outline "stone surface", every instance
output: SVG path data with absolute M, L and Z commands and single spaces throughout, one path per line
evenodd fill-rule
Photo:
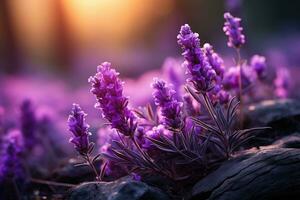
M 124 177 L 113 182 L 90 182 L 84 183 L 75 188 L 71 190 L 67 198 L 67 199 L 72 200 L 169 200 L 168 196 L 158 189 L 150 186 L 142 182 L 133 181 L 131 177 Z
M 198 182 L 193 188 L 189 199 L 202 200 L 207 199 L 211 200 L 215 199 L 220 200 L 229 200 L 272 199 L 299 199 L 300 191 L 300 149 L 284 148 L 277 148 L 273 149 L 270 149 L 258 151 L 237 157 L 224 163 L 215 171 Z
M 295 133 L 289 136 L 284 137 L 274 142 L 273 145 L 279 148 L 295 148 L 300 149 L 300 133 Z
M 263 101 L 259 103 L 251 105 L 244 111 L 245 117 L 245 126 L 248 128 L 252 127 L 267 126 L 273 128 L 260 133 L 249 143 L 247 147 L 256 146 L 260 146 L 272 144 L 274 141 L 282 137 L 296 132 L 300 132 L 300 102 L 293 100 L 288 99 L 284 100 L 271 100 Z

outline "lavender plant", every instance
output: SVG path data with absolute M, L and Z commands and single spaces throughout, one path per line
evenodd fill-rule
M 103 155 L 117 163 L 122 163 L 126 171 L 134 169 L 138 166 L 141 169 L 148 169 L 156 171 L 162 170 L 154 163 L 146 152 L 142 150 L 136 139 L 135 134 L 138 125 L 133 111 L 128 108 L 128 99 L 123 94 L 123 84 L 118 77 L 119 73 L 112 69 L 110 63 L 104 61 L 98 68 L 95 76 L 88 78 L 92 86 L 91 92 L 96 96 L 97 102 L 95 106 L 101 109 L 103 117 L 111 124 L 109 125 L 120 134 L 119 141 L 115 140 L 112 141 L 112 147 L 110 152 Z
M 74 136 L 70 138 L 70 142 L 74 144 L 74 147 L 81 157 L 84 159 L 85 163 L 79 164 L 82 165 L 89 165 L 94 172 L 97 180 L 100 180 L 100 177 L 94 165 L 94 161 L 98 158 L 98 156 L 92 157 L 92 153 L 94 148 L 94 143 L 90 142 L 88 136 L 92 134 L 88 131 L 89 126 L 85 121 L 86 114 L 84 113 L 78 104 L 73 104 L 72 110 L 70 116 L 69 114 L 68 122 L 69 130 L 73 135 Z
M 262 81 L 266 75 L 266 67 L 267 69 L 266 59 L 264 56 L 256 55 L 252 56 L 249 67 L 246 62 L 246 60 L 242 60 L 240 52 L 242 47 L 245 43 L 245 35 L 242 33 L 243 29 L 240 24 L 241 19 L 233 16 L 228 12 L 224 14 L 225 23 L 224 24 L 223 30 L 228 37 L 228 41 L 227 46 L 235 49 L 237 54 L 236 62 L 236 66 L 230 68 L 225 72 L 223 84 L 226 90 L 230 91 L 234 91 L 235 95 L 239 97 L 238 98 L 242 105 L 243 101 L 243 96 L 245 92 L 249 91 L 257 79 Z
M 255 71 L 259 79 L 263 79 L 266 75 L 265 73 L 267 65 L 266 67 L 266 58 L 263 56 L 257 55 L 255 55 L 251 58 L 250 65 Z
M 156 105 L 160 107 L 162 119 L 162 124 L 169 129 L 173 130 L 177 130 L 182 128 L 183 123 L 182 118 L 181 107 L 182 109 L 182 102 L 178 102 L 175 98 L 174 95 L 177 93 L 165 84 L 167 83 L 163 81 L 158 79 L 155 79 L 153 85 L 152 83 L 153 90 L 154 88 L 153 96 L 155 104 Z
M 18 144 L 17 138 L 11 137 L 4 142 L 3 148 L 1 153 L 0 174 L 0 182 L 2 182 L 8 180 L 14 181 L 19 179 L 23 179 L 25 175 L 23 165 L 22 167 L 21 160 L 21 156 L 22 148 L 19 143 Z
M 240 25 L 240 23 L 241 19 L 233 16 L 228 12 L 224 14 L 224 18 L 226 21 L 224 24 L 223 30 L 228 37 L 228 44 L 227 42 L 228 47 L 232 47 L 238 49 L 245 43 L 245 37 L 242 33 L 243 28 Z
M 208 123 L 194 117 L 193 118 L 196 124 L 200 126 L 208 132 L 202 135 L 215 145 L 212 149 L 213 152 L 219 152 L 221 157 L 227 159 L 232 155 L 237 148 L 247 141 L 253 137 L 251 133 L 258 130 L 265 129 L 261 128 L 242 130 L 233 130 L 233 121 L 235 117 L 237 107 L 239 103 L 234 103 L 234 98 L 230 99 L 226 113 L 220 105 L 220 104 L 214 106 L 210 97 L 209 99 L 209 90 L 204 90 L 198 87 L 189 79 L 188 81 L 192 83 L 193 88 L 187 85 L 187 91 L 200 103 L 204 104 L 205 108 L 206 108 L 213 123 Z M 185 55 L 192 52 L 197 52 L 190 56 L 196 58 L 193 60 L 199 60 L 203 59 L 202 53 L 198 53 L 200 46 L 200 42 L 195 46 L 193 41 L 198 41 L 198 34 L 192 32 L 192 31 L 189 27 L 189 33 L 180 31 L 178 38 L 178 43 L 184 51 L 183 53 L 187 62 L 189 62 L 189 57 L 185 56 Z M 216 84 L 211 87 L 216 87 L 219 81 L 218 80 L 222 79 L 222 73 L 214 73 L 220 76 L 216 78 L 214 82 L 209 79 L 206 79 L 212 81 L 206 85 L 211 85 Z M 230 44 L 234 44 L 237 49 L 242 42 L 241 40 L 239 44 L 236 40 L 238 39 L 230 38 Z M 212 50 L 209 45 L 205 45 L 204 51 Z M 212 53 L 210 53 L 208 59 L 212 59 Z M 187 25 L 183 25 L 181 29 L 188 27 Z M 201 94 L 203 102 L 199 96 Z M 207 70 L 205 68 L 201 69 L 199 70 Z M 213 64 L 217 62 L 209 62 Z M 198 74 L 198 76 L 204 76 L 199 74 Z M 215 67 L 216 70 L 220 69 Z
M 186 24 L 181 27 L 178 37 L 178 44 L 182 47 L 184 60 L 183 65 L 187 72 L 186 94 L 178 93 L 180 86 L 176 80 L 176 87 L 160 79 L 154 79 L 152 86 L 154 103 L 155 107 L 150 104 L 144 108 L 134 109 L 130 108 L 128 98 L 123 95 L 123 83 L 119 77 L 119 73 L 107 62 L 102 63 L 97 69 L 97 73 L 88 79 L 91 84 L 91 92 L 96 98 L 97 102 L 95 107 L 100 109 L 103 117 L 107 120 L 107 130 L 101 132 L 101 137 L 106 134 L 110 135 L 109 139 L 102 143 L 101 156 L 104 161 L 101 173 L 103 175 L 118 176 L 131 173 L 138 180 L 150 174 L 162 175 L 176 182 L 185 183 L 190 183 L 202 177 L 222 161 L 230 158 L 246 142 L 254 136 L 254 132 L 264 129 L 260 128 L 247 129 L 243 130 L 236 129 L 235 119 L 239 103 L 235 98 L 231 98 L 227 87 L 228 79 L 222 58 L 214 51 L 212 45 L 206 43 L 201 47 L 199 35 L 191 30 L 190 26 Z M 91 150 L 88 139 L 88 127 L 84 120 L 85 115 L 78 106 L 75 106 L 69 120 L 70 131 L 76 136 L 71 140 L 81 155 L 89 155 Z M 241 19 L 232 17 L 228 12 L 225 16 L 226 21 L 224 31 L 229 37 L 228 46 L 238 49 L 246 42 L 239 23 Z M 251 64 L 251 70 L 262 77 L 265 67 L 263 58 L 255 56 Z M 235 73 L 228 83 L 238 85 L 241 89 L 240 81 L 244 80 L 243 74 L 248 74 L 238 68 L 238 77 Z M 116 169 L 120 173 L 113 173 Z
M 21 199 L 21 194 L 25 184 L 26 179 L 26 175 L 22 160 L 23 155 L 22 154 L 23 150 L 23 146 L 21 146 L 21 142 L 19 138 L 20 134 L 17 135 L 13 134 L 9 134 L 4 141 L 1 147 L 0 168 L 0 185 L 1 189 L 0 194 L 0 199 Z
M 91 92 L 95 95 L 98 102 L 94 107 L 99 108 L 103 111 L 103 117 L 107 119 L 111 124 L 112 128 L 116 129 L 122 134 L 129 136 L 133 136 L 136 128 L 135 117 L 132 111 L 129 110 L 127 106 L 128 102 L 127 98 L 123 96 L 123 83 L 118 78 L 118 74 L 115 70 L 111 68 L 111 63 L 105 62 L 98 66 L 97 73 L 94 77 L 90 77 L 89 80 L 92 86 Z

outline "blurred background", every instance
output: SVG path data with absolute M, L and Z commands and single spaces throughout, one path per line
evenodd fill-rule
M 167 56 L 179 56 L 180 52 L 176 42 L 176 36 L 180 27 L 184 23 L 189 23 L 195 31 L 199 33 L 202 41 L 212 43 L 218 51 L 226 52 L 226 39 L 222 31 L 223 21 L 223 12 L 229 10 L 236 15 L 242 17 L 247 40 L 244 53 L 250 49 L 258 53 L 282 54 L 286 56 L 292 56 L 287 65 L 295 65 L 299 63 L 300 43 L 299 33 L 300 29 L 300 5 L 299 1 L 287 2 L 276 0 L 203 0 L 196 1 L 190 0 L 183 1 L 167 0 L 162 1 L 157 0 L 50 0 L 1 0 L 0 7 L 0 59 L 1 73 L 15 74 L 20 73 L 45 73 L 64 77 L 71 76 L 80 72 L 80 81 L 84 80 L 95 71 L 95 67 L 100 63 L 107 60 L 112 62 L 124 76 L 137 76 L 146 70 L 159 68 Z
M 176 37 L 181 25 L 185 23 L 190 24 L 194 31 L 199 33 L 202 43 L 207 42 L 211 43 L 219 54 L 223 55 L 225 59 L 231 61 L 235 51 L 226 46 L 227 39 L 222 30 L 224 21 L 223 13 L 228 10 L 234 15 L 241 17 L 247 44 L 241 49 L 244 59 L 256 53 L 266 56 L 268 65 L 274 67 L 288 67 L 297 80 L 300 63 L 300 1 L 287 2 L 278 0 L 187 0 L 183 1 L 177 0 L 54 0 L 0 0 L 0 106 L 17 105 L 23 98 L 31 98 L 38 104 L 48 105 L 65 108 L 74 101 L 84 103 L 90 107 L 94 102 L 93 96 L 88 94 L 88 77 L 96 72 L 96 66 L 105 61 L 110 61 L 117 70 L 121 72 L 121 76 L 135 79 L 145 72 L 161 68 L 167 57 L 180 57 L 180 49 L 177 44 Z M 149 86 L 143 86 L 144 90 L 149 90 Z M 137 82 L 131 82 L 132 86 Z

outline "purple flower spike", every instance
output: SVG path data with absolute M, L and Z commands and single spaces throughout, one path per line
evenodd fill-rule
M 243 28 L 240 25 L 240 23 L 241 19 L 239 18 L 234 17 L 228 12 L 224 14 L 224 18 L 226 21 L 224 24 L 223 30 L 228 37 L 228 41 L 227 45 L 230 47 L 239 48 L 245 43 L 245 37 L 242 33 Z
M 162 123 L 168 128 L 177 129 L 181 128 L 182 124 L 182 115 L 181 111 L 182 103 L 177 101 L 175 97 L 175 90 L 171 89 L 170 85 L 168 85 L 162 80 L 154 79 L 154 84 L 153 82 L 152 86 L 154 90 L 153 94 L 154 100 L 156 105 L 160 107 L 161 111 L 161 116 L 162 114 L 163 119 Z
M 256 71 L 257 75 L 261 80 L 262 77 L 263 79 L 265 75 L 266 65 L 266 58 L 263 56 L 255 55 L 251 58 L 251 62 L 250 64 L 252 68 Z
M 216 77 L 216 72 L 209 64 L 206 60 L 205 55 L 200 46 L 200 41 L 197 33 L 193 33 L 189 25 L 186 24 L 182 26 L 178 36 L 177 35 L 178 43 L 184 51 L 182 54 L 186 60 L 183 64 L 189 70 L 187 70 L 190 75 L 189 82 L 192 82 L 196 90 L 203 92 L 206 92 L 210 90 Z
M 101 109 L 103 113 L 103 117 L 107 119 L 111 124 L 112 128 L 114 128 L 124 135 L 128 136 L 132 136 L 136 128 L 135 117 L 132 111 L 128 109 L 127 104 L 128 106 L 128 98 L 123 95 L 123 83 L 118 77 L 119 73 L 112 69 L 110 63 L 104 62 L 97 68 L 97 72 L 95 76 L 89 78 L 89 82 L 91 83 L 92 87 L 91 92 L 95 95 L 98 102 L 95 106 Z
M 0 168 L 0 182 L 7 180 L 21 179 L 24 178 L 25 174 L 20 160 L 21 158 L 21 147 L 19 146 L 17 141 L 13 138 L 11 138 L 4 142 L 3 149 L 1 157 Z
M 73 104 L 72 110 L 70 116 L 69 114 L 68 123 L 69 129 L 73 134 L 75 136 L 70 138 L 70 142 L 74 144 L 76 150 L 82 155 L 87 155 L 89 152 L 89 147 L 90 145 L 88 137 L 92 134 L 88 131 L 89 126 L 85 121 L 86 114 L 82 110 L 78 104 Z
M 37 143 L 36 130 L 37 126 L 37 122 L 34 110 L 32 104 L 30 100 L 24 100 L 22 103 L 20 108 L 21 112 L 21 132 L 22 132 L 26 149 L 31 150 Z
M 224 75 L 224 71 L 225 69 L 223 64 L 223 60 L 218 54 L 214 52 L 213 48 L 209 43 L 205 43 L 203 46 L 203 50 L 204 50 L 206 56 L 209 63 L 215 71 L 217 75 L 217 82 L 221 82 L 221 79 L 222 81 Z

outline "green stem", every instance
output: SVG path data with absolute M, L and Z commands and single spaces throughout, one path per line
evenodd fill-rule
M 90 155 L 87 155 L 86 158 L 85 158 L 91 168 L 94 172 L 96 176 L 96 180 L 101 181 L 98 173 L 92 161 L 91 160 Z
M 226 136 L 225 134 L 224 136 L 224 131 L 222 130 L 217 118 L 216 113 L 207 95 L 207 93 L 202 93 L 207 109 L 210 114 L 212 118 L 212 119 L 218 127 L 220 133 L 222 133 L 222 138 L 221 138 L 223 141 L 225 147 L 224 147 L 226 151 L 227 154 L 228 148 L 227 150 L 228 144 L 228 140 Z
M 209 102 L 209 100 L 207 94 L 208 93 L 202 93 L 202 95 L 204 99 L 207 109 L 212 118 L 218 127 L 218 128 L 220 132 L 220 133 L 224 133 L 223 132 L 219 123 L 217 119 L 217 117 L 215 113 L 213 108 Z
M 242 129 L 244 121 L 243 108 L 243 96 L 242 98 L 243 93 L 242 88 L 243 90 L 242 85 L 242 67 L 241 60 L 240 49 L 238 48 L 236 49 L 237 55 L 237 66 L 239 70 L 239 92 L 240 108 L 240 126 Z

